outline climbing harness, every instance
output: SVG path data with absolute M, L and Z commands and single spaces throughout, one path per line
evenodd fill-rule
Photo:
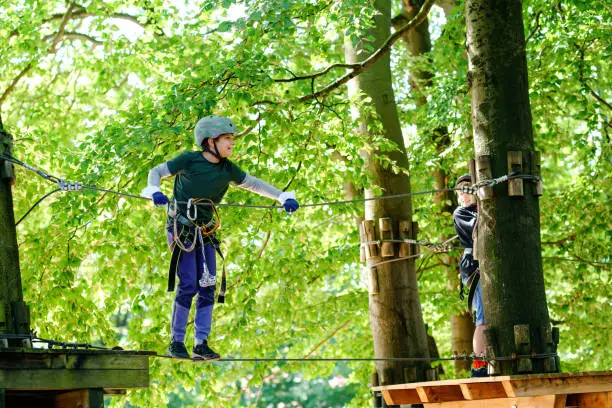
M 217 281 L 216 276 L 212 275 L 208 267 L 205 252 L 205 245 L 210 243 L 223 261 L 221 285 L 218 297 L 218 303 L 224 303 L 227 285 L 226 280 L 226 273 L 225 258 L 220 248 L 220 243 L 214 234 L 221 225 L 218 212 L 212 200 L 205 198 L 199 198 L 188 200 L 185 214 L 180 210 L 176 200 L 169 204 L 167 210 L 168 217 L 172 226 L 173 238 L 171 245 L 171 259 L 168 274 L 168 292 L 174 291 L 179 262 L 182 252 L 189 253 L 197 249 L 201 251 L 203 266 L 202 276 L 198 282 L 200 287 L 207 287 L 216 285 Z M 202 224 L 198 223 L 198 204 L 208 206 L 211 210 L 211 218 L 209 222 Z

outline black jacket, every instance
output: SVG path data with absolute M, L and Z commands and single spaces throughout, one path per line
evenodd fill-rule
M 469 207 L 457 207 L 453 213 L 454 226 L 460 241 L 463 248 L 473 250 L 473 239 L 472 235 L 477 219 L 477 207 L 475 204 Z M 469 251 L 464 251 L 460 261 L 460 271 L 461 277 L 464 281 L 475 272 L 479 265 L 477 260 L 474 260 L 472 253 Z

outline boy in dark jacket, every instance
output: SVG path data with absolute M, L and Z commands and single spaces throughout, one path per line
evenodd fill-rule
M 479 273 L 478 268 L 478 261 L 473 258 L 473 231 L 477 221 L 477 205 L 475 196 L 465 192 L 457 191 L 459 205 L 455 210 L 453 214 L 454 226 L 464 251 L 460 261 L 460 274 L 463 285 L 470 287 Z M 480 280 L 478 280 L 475 288 L 472 288 L 473 294 L 473 304 L 475 311 L 475 329 L 473 339 L 473 351 L 478 356 L 484 355 L 486 350 L 484 340 L 485 320 L 482 299 L 482 292 Z M 472 377 L 484 377 L 488 375 L 487 371 L 486 362 L 481 360 L 474 360 L 471 372 Z M 455 187 L 468 186 L 472 184 L 471 176 L 468 174 L 462 176 L 458 179 Z

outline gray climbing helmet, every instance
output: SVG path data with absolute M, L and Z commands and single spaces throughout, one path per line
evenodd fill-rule
M 214 116 L 208 116 L 199 120 L 196 125 L 194 131 L 194 138 L 195 142 L 198 146 L 202 146 L 203 141 L 208 138 L 215 139 L 221 135 L 226 134 L 233 134 L 237 132 L 237 129 L 233 121 L 226 117 Z

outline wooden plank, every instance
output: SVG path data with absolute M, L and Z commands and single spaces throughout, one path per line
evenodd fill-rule
M 586 393 L 612 391 L 612 378 L 605 376 L 587 376 L 549 377 L 545 376 L 541 377 L 522 379 L 511 379 L 504 382 L 504 386 L 508 385 L 507 392 L 510 388 L 509 396 L 530 396 L 554 394 L 563 394 Z
M 592 393 L 574 394 L 568 396 L 567 406 L 574 406 L 582 408 L 612 408 L 612 392 L 602 392 L 600 393 Z
M 149 370 L 73 370 L 41 369 L 31 370 L 25 369 L 23 370 L 0 370 L 0 387 L 12 390 L 54 390 L 69 389 L 92 388 L 113 388 L 118 389 L 147 387 L 149 384 Z
M 398 389 L 394 390 L 384 390 L 381 392 L 384 399 L 387 405 L 401 405 L 416 404 L 421 403 L 421 399 L 418 394 L 416 390 L 412 389 Z
M 459 401 L 463 399 L 463 394 L 459 385 L 446 385 L 442 386 L 431 386 L 417 387 L 417 391 L 423 403 L 455 401 Z
M 436 403 L 425 403 L 423 408 L 509 408 L 513 407 L 522 408 L 558 408 L 556 396 L 552 395 L 547 396 L 527 397 L 505 398 L 465 401 L 459 401 Z
M 497 382 L 491 382 L 487 383 L 468 383 L 460 384 L 461 390 L 465 399 L 472 400 L 484 399 L 503 398 L 507 396 L 505 391 L 503 385 Z
M 139 370 L 148 368 L 148 356 L 144 355 L 134 355 L 117 353 L 113 354 L 83 353 L 20 353 L 4 354 L 0 353 L 0 369 L 20 369 L 27 368 L 36 369 L 38 368 L 45 369 L 134 369 Z

